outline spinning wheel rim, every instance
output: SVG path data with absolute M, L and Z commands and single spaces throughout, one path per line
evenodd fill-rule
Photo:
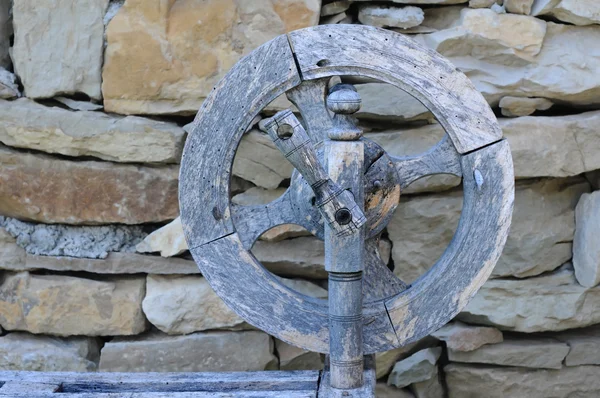
M 229 202 L 228 182 L 237 144 L 250 121 L 273 99 L 304 81 L 336 75 L 354 75 L 374 78 L 407 91 L 425 104 L 445 128 L 458 152 L 463 173 L 464 205 L 458 228 L 451 243 L 430 271 L 409 289 L 386 299 L 364 305 L 364 354 L 383 351 L 415 341 L 442 326 L 460 311 L 488 277 L 499 257 L 507 236 L 514 197 L 514 178 L 509 148 L 487 103 L 466 78 L 439 55 L 398 34 L 365 26 L 350 25 L 342 27 L 322 26 L 300 30 L 274 39 L 241 60 L 221 81 L 199 111 L 184 150 L 180 175 L 180 204 L 182 224 L 191 253 L 214 290 L 234 311 L 251 324 L 284 341 L 312 351 L 328 353 L 328 314 L 326 302 L 303 296 L 282 285 L 243 247 L 232 220 Z M 369 48 L 359 44 L 370 39 L 375 45 Z M 213 157 L 217 165 L 205 165 L 204 160 Z M 494 238 L 482 243 L 480 237 L 486 235 Z M 289 42 L 294 46 L 295 56 L 291 50 Z

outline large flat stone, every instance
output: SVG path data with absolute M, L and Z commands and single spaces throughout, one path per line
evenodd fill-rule
M 444 341 L 448 350 L 455 352 L 467 352 L 475 350 L 485 345 L 501 343 L 503 340 L 503 336 L 502 332 L 495 328 L 491 327 L 472 326 L 464 324 L 460 322 L 451 322 L 441 328 L 435 332 L 431 334 L 432 337 Z
M 94 99 L 101 100 L 101 73 L 103 61 L 103 42 L 104 28 L 103 19 L 110 0 L 84 0 L 74 3 L 69 0 L 41 0 L 34 3 L 18 1 L 13 4 L 13 18 L 15 38 L 12 56 L 16 72 L 24 85 L 25 95 L 30 98 L 49 98 L 57 95 L 82 93 Z
M 450 27 L 417 38 L 446 57 L 467 75 L 492 106 L 497 106 L 501 98 L 507 96 L 520 96 L 546 98 L 554 102 L 566 103 L 574 105 L 597 105 L 600 101 L 600 49 L 595 45 L 600 39 L 600 27 L 581 27 L 545 22 L 529 16 L 510 14 L 498 14 L 489 9 L 465 9 L 459 18 L 455 19 Z
M 359 119 L 368 121 L 408 122 L 420 120 L 430 121 L 435 120 L 430 111 L 421 103 L 409 94 L 404 91 L 389 84 L 383 83 L 364 83 L 355 86 L 362 100 L 361 109 L 355 114 Z
M 133 338 L 116 338 L 106 344 L 102 351 L 100 362 L 100 371 L 123 372 L 181 372 L 234 371 L 256 371 L 268 369 L 273 369 L 277 367 L 277 359 L 273 354 L 273 341 L 266 333 L 255 331 L 247 332 L 218 332 L 198 333 L 182 336 L 169 336 L 156 333 Z
M 597 286 L 600 282 L 600 191 L 595 191 L 591 193 L 582 195 L 576 208 L 576 227 L 573 245 L 573 264 L 576 278 L 581 285 L 587 287 Z
M 61 372 L 87 372 L 96 370 L 100 355 L 100 343 L 96 338 L 82 337 L 63 338 L 48 336 L 36 335 L 20 332 L 14 332 L 0 337 L 0 369 L 5 370 L 26 371 Z
M 111 21 L 106 32 L 108 45 L 106 49 L 102 87 L 105 109 L 111 112 L 130 114 L 195 114 L 214 86 L 241 57 L 265 42 L 285 32 L 317 24 L 320 12 L 321 0 L 269 0 L 236 2 L 231 0 L 190 1 L 178 0 L 162 5 L 142 0 L 128 0 Z
M 7 146 L 30 149 L 70 156 L 90 156 L 118 162 L 161 163 L 175 163 L 179 162 L 184 141 L 185 132 L 174 123 L 164 122 L 133 116 L 123 117 L 96 112 L 82 111 L 72 111 L 56 107 L 45 106 L 25 98 L 14 101 L 0 101 L 0 141 Z
M 588 328 L 574 329 L 551 335 L 554 338 L 564 342 L 568 345 L 570 349 L 565 359 L 565 365 L 569 366 L 588 365 L 600 365 L 600 326 L 593 326 Z
M 278 275 L 294 277 L 304 277 L 312 279 L 326 279 L 328 275 L 324 268 L 324 245 L 322 241 L 314 237 L 298 237 L 300 238 L 291 239 L 278 242 L 273 242 L 257 241 L 252 248 L 252 252 L 263 265 L 272 272 Z
M 569 352 L 569 346 L 557 340 L 546 338 L 530 338 L 526 336 L 504 338 L 504 342 L 493 344 L 485 345 L 475 350 L 467 352 L 448 349 L 448 359 L 453 362 L 475 363 L 532 368 L 561 369 L 563 361 Z
M 600 24 L 600 4 L 594 0 L 534 0 L 534 2 L 531 14 L 535 16 L 549 16 L 561 21 L 576 25 L 583 25 Z
M 488 280 L 457 318 L 470 323 L 492 325 L 504 330 L 510 330 L 528 333 L 546 331 L 558 331 L 592 325 L 600 322 L 600 287 L 590 288 L 584 288 L 577 283 L 571 268 L 565 266 L 554 272 L 536 277 L 521 280 L 509 279 Z
M 412 28 L 421 24 L 424 19 L 424 14 L 422 8 L 411 6 L 401 7 L 374 5 L 366 5 L 359 8 L 358 19 L 362 24 L 380 27 Z
M 426 381 L 437 376 L 438 372 L 437 367 L 437 363 L 442 351 L 441 347 L 429 348 L 420 351 L 407 358 L 397 362 L 389 376 L 387 381 L 388 385 L 393 385 L 399 388 L 405 387 L 415 383 Z
M 279 340 L 275 340 L 275 345 L 278 355 L 280 363 L 280 370 L 322 370 L 324 365 L 323 359 L 321 354 L 302 349 Z
M 146 295 L 143 301 L 144 312 L 149 321 L 160 330 L 169 334 L 188 334 L 194 332 L 215 329 L 238 329 L 249 326 L 240 317 L 231 310 L 226 305 L 214 292 L 204 277 L 198 276 L 170 276 L 148 275 Z
M 589 397 L 597 397 L 600 393 L 600 367 L 589 366 L 569 367 L 558 370 L 537 370 L 521 368 L 501 367 L 480 367 L 452 364 L 445 367 L 446 381 L 450 398 L 476 398 L 481 397 L 483 391 L 486 398 L 496 398 L 517 397 L 540 398 Z
M 574 232 L 574 208 L 581 194 L 590 190 L 588 183 L 579 178 L 574 179 L 530 180 L 517 183 L 515 204 L 510 233 L 502 255 L 493 272 L 494 277 L 509 276 L 526 277 L 554 269 L 568 261 L 572 255 L 571 243 Z M 434 264 L 448 245 L 456 229 L 462 207 L 462 192 L 453 192 L 446 194 L 440 194 L 407 198 L 401 201 L 388 227 L 389 236 L 393 243 L 392 256 L 395 263 L 395 273 L 406 282 L 414 281 Z
M 98 280 L 59 275 L 39 275 L 22 272 L 14 274 L 6 274 L 0 289 L 0 323 L 4 329 L 27 331 L 33 333 L 43 333 L 64 336 L 78 335 L 97 336 L 131 335 L 141 333 L 146 329 L 147 323 L 142 310 L 142 302 L 145 292 L 145 277 L 125 277 L 117 279 L 104 279 Z
M 115 223 L 132 224 L 167 221 L 176 218 L 178 214 L 177 186 L 178 182 L 178 168 L 174 166 L 158 167 L 146 167 L 134 165 L 124 165 L 93 161 L 70 161 L 41 154 L 20 152 L 6 147 L 0 147 L 0 213 L 7 216 L 47 223 L 88 224 L 104 224 Z

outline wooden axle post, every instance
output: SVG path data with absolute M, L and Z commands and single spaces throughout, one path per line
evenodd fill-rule
M 329 225 L 325 225 L 325 267 L 329 274 L 329 300 L 330 384 L 333 389 L 357 389 L 363 386 L 363 323 L 362 306 L 363 302 L 362 287 L 364 264 L 364 228 L 360 228 L 352 234 L 341 236 Z M 364 173 L 364 144 L 360 139 L 363 132 L 356 127 L 352 116 L 360 107 L 360 97 L 352 85 L 336 85 L 327 99 L 327 106 L 335 115 L 333 119 L 333 127 L 328 133 L 329 140 L 325 141 L 325 158 L 329 177 L 343 189 L 348 190 L 352 193 L 356 202 L 362 212 L 364 205 L 363 179 Z M 336 213 L 336 221 L 341 224 L 351 222 L 352 214 L 346 209 L 338 209 Z

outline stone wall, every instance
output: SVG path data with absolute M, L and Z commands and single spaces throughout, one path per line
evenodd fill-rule
M 600 191 L 600 142 L 600 3 L 593 0 L 398 0 L 392 2 L 296 0 L 77 0 L 0 1 L 0 368 L 54 371 L 206 371 L 320 368 L 322 356 L 297 349 L 252 328 L 225 306 L 199 274 L 182 237 L 177 200 L 178 168 L 187 127 L 210 89 L 239 58 L 267 40 L 291 30 L 321 23 L 364 23 L 404 33 L 447 57 L 473 81 L 494 109 L 512 150 L 517 181 L 515 209 L 510 237 L 492 277 L 455 321 L 419 343 L 378 355 L 379 394 L 383 397 L 509 397 L 600 396 L 600 322 Z M 462 205 L 459 179 L 445 176 L 423 179 L 406 191 L 380 245 L 380 254 L 401 279 L 412 283 L 434 263 L 454 234 Z M 365 104 L 358 115 L 367 137 L 383 145 L 390 154 L 403 155 L 421 152 L 441 138 L 443 131 L 423 105 L 397 89 L 375 82 L 356 85 Z M 289 287 L 316 297 L 327 297 L 322 242 L 296 226 L 280 226 L 262 235 L 252 252 Z M 233 203 L 264 203 L 279 196 L 288 184 L 292 169 L 264 134 L 251 126 L 239 147 L 232 178 Z M 270 105 L 262 116 L 287 105 L 283 99 Z

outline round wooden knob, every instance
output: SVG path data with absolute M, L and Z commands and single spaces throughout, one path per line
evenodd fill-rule
M 336 114 L 341 114 L 348 115 L 356 113 L 361 108 L 361 100 L 360 96 L 354 87 L 349 84 L 338 84 L 332 88 L 327 98 L 327 106 L 330 111 Z

